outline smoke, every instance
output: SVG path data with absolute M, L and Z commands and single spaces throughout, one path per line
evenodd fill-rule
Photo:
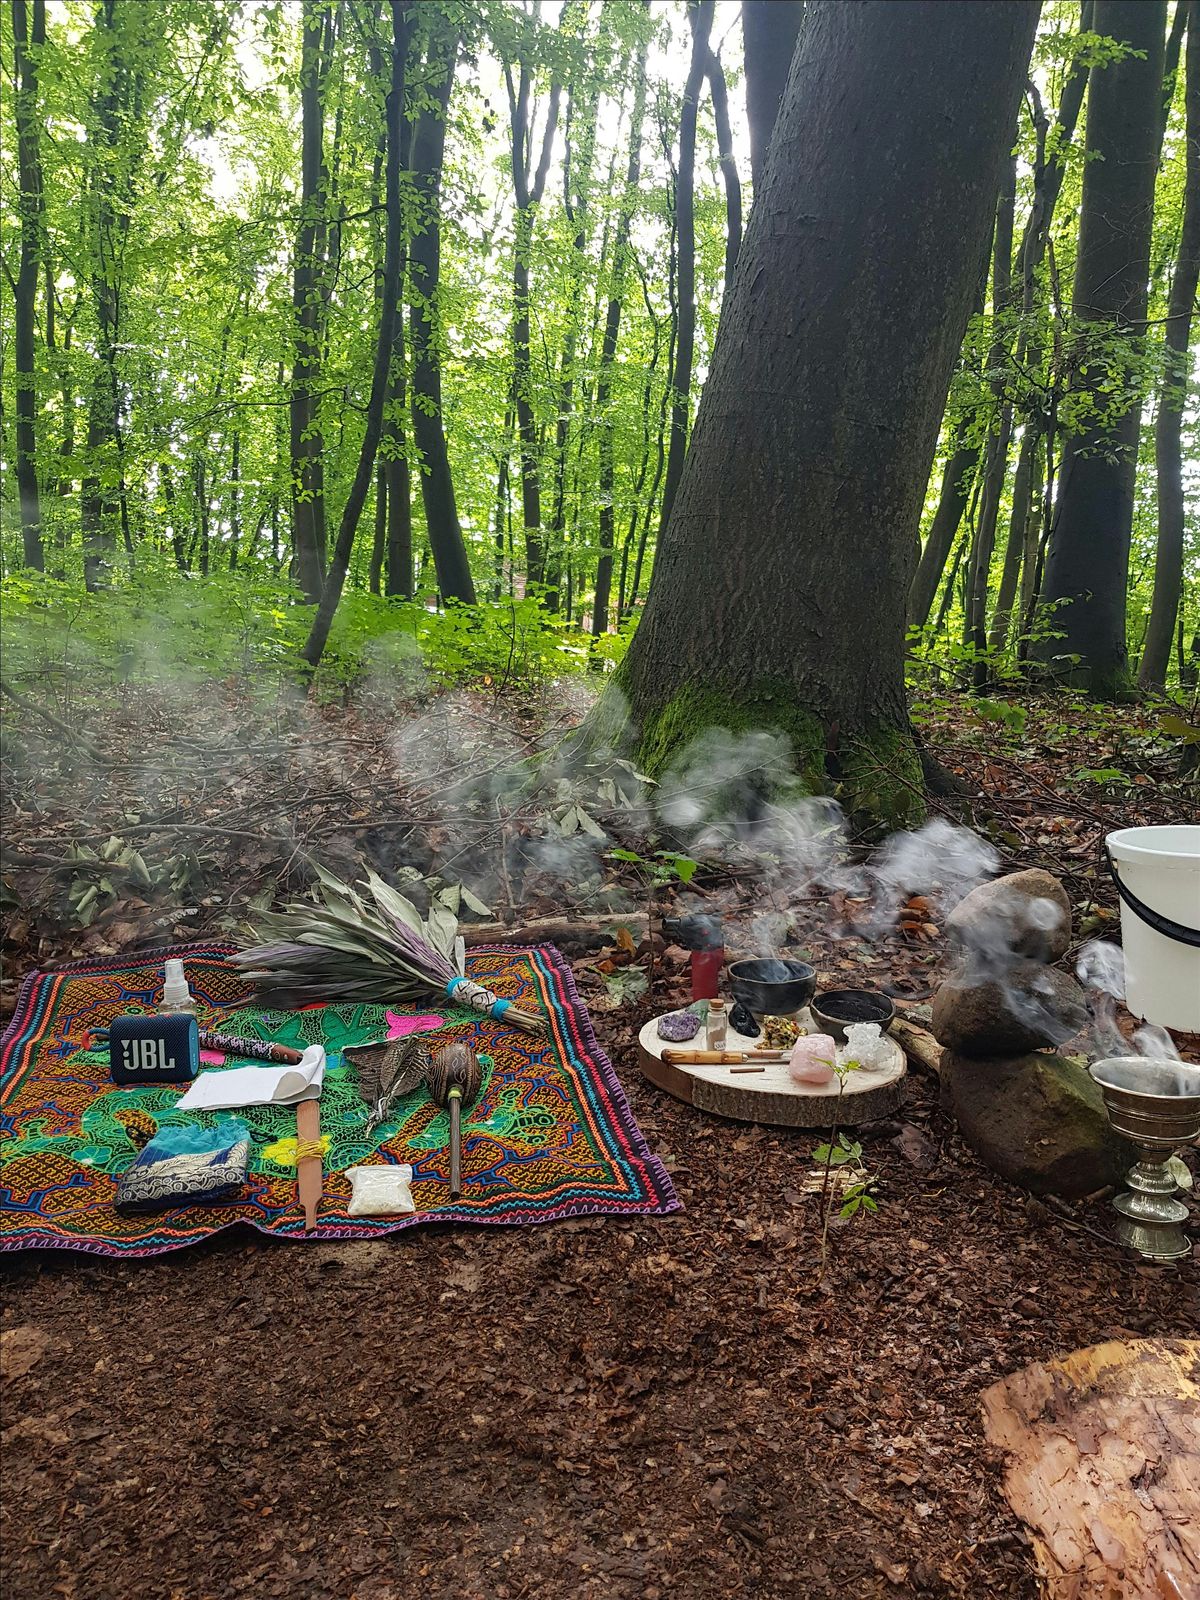
M 1089 1004 L 1093 1018 L 1093 1033 L 1097 1056 L 1125 1056 L 1130 1054 L 1130 1047 L 1117 1025 L 1117 1005 L 1125 999 L 1125 967 L 1123 951 L 1107 941 L 1091 940 L 1083 947 L 1077 959 L 1076 972 L 1080 981 L 1089 992 Z M 1133 1034 L 1132 1043 L 1135 1054 L 1158 1060 L 1180 1060 L 1179 1054 L 1172 1038 L 1165 1028 L 1153 1023 L 1144 1023 Z

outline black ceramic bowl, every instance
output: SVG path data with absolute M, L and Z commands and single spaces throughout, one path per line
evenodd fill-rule
M 758 1016 L 769 1015 L 790 1015 L 808 1003 L 814 993 L 816 977 L 815 969 L 801 962 L 774 958 L 749 958 L 731 963 L 727 969 L 734 998 Z
M 847 1026 L 856 1023 L 877 1023 L 885 1032 L 896 1015 L 894 1005 L 887 996 L 877 991 L 853 989 L 822 992 L 812 1000 L 810 1010 L 814 1021 L 821 1031 L 841 1043 L 845 1042 Z

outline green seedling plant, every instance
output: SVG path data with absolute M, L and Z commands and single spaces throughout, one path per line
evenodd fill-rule
M 872 1181 L 862 1160 L 862 1145 L 838 1130 L 836 1113 L 829 1140 L 813 1149 L 812 1159 L 822 1167 L 820 1202 L 822 1222 L 821 1241 L 821 1262 L 823 1270 L 828 1261 L 828 1239 L 835 1198 L 832 1183 L 833 1169 L 852 1168 L 855 1180 L 843 1190 L 839 1213 L 842 1218 L 849 1219 L 861 1213 L 877 1213 L 878 1203 L 870 1192 Z M 835 1055 L 830 1063 L 838 1081 L 838 1108 L 850 1073 L 860 1068 L 858 1060 L 839 1062 Z

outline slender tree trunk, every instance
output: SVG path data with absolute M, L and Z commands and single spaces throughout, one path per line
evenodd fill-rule
M 678 259 L 678 330 L 672 374 L 671 424 L 659 530 L 659 550 L 663 545 L 687 452 L 695 331 L 695 238 L 694 193 L 698 103 L 709 52 L 708 40 L 713 16 L 713 0 L 689 0 L 688 16 L 692 31 L 692 58 L 684 91 L 680 129 L 680 150 L 676 197 L 676 224 Z
M 1092 69 L 1088 98 L 1086 150 L 1073 300 L 1083 385 L 1095 392 L 1098 418 L 1066 441 L 1056 516 L 1046 562 L 1043 601 L 1056 603 L 1055 631 L 1064 637 L 1045 641 L 1038 649 L 1043 661 L 1078 657 L 1065 674 L 1100 697 L 1113 697 L 1126 683 L 1126 598 L 1141 401 L 1140 384 L 1129 379 L 1115 409 L 1110 392 L 1112 361 L 1096 344 L 1121 334 L 1144 334 L 1156 163 L 1160 135 L 1166 0 L 1095 0 L 1093 31 L 1131 46 L 1131 54 Z
M 640 180 L 642 133 L 646 94 L 645 51 L 644 45 L 636 69 L 636 87 L 631 119 L 628 164 L 614 242 L 613 267 L 600 354 L 596 406 L 599 429 L 598 511 L 599 549 L 591 632 L 597 638 L 608 631 L 615 539 L 614 420 L 612 414 L 612 383 L 627 276 L 631 224 Z
M 379 463 L 375 476 L 375 499 L 372 553 L 368 579 L 368 588 L 370 593 L 377 596 L 381 594 L 381 582 L 386 549 L 387 503 L 386 480 L 383 464 Z
M 238 565 L 242 532 L 241 517 L 241 506 L 240 461 L 241 439 L 240 430 L 234 429 L 231 444 L 229 517 L 230 527 L 230 545 L 229 568 L 231 572 L 236 570 Z
M 764 179 L 767 156 L 804 13 L 803 0 L 743 0 L 741 9 L 752 181 L 756 195 Z
M 802 32 L 732 292 L 725 306 L 667 541 L 659 550 L 645 613 L 617 678 L 641 730 L 637 756 L 654 773 L 708 726 L 785 729 L 802 771 L 819 784 L 833 761 L 849 805 L 900 822 L 920 812 L 921 767 L 908 722 L 904 685 L 905 615 L 920 512 L 946 393 L 985 245 L 1037 24 L 1037 7 L 984 1 L 915 0 L 903 5 L 866 0 L 856 5 L 816 5 Z M 845 264 L 870 261 L 868 306 L 861 282 Z M 603 729 L 613 704 L 608 696 L 591 727 Z M 805 338 L 780 336 L 803 323 Z
M 512 592 L 511 551 L 510 457 L 511 436 L 514 423 L 514 414 L 511 403 L 505 413 L 500 454 L 496 457 L 497 473 L 494 532 L 494 580 L 492 590 L 492 599 L 497 602 L 506 591 Z
M 638 539 L 634 575 L 630 599 L 630 611 L 637 605 L 655 506 L 665 468 L 667 435 L 669 424 L 669 408 L 673 390 L 669 378 L 661 394 L 657 430 L 657 436 L 654 474 L 644 510 L 641 532 Z M 675 337 L 677 329 L 676 320 L 672 314 L 668 335 L 668 374 L 673 370 Z
M 403 224 L 400 183 L 402 126 L 404 118 L 409 6 L 406 0 L 391 0 L 393 35 L 389 89 L 385 105 L 387 148 L 385 163 L 385 201 L 387 221 L 382 290 L 376 346 L 366 424 L 356 470 L 342 514 L 333 555 L 319 605 L 302 657 L 314 669 L 321 659 L 344 584 L 362 511 L 368 496 L 382 429 L 396 321 L 399 316 Z
M 12 0 L 16 85 L 14 109 L 17 128 L 20 235 L 20 260 L 14 295 L 15 417 L 16 455 L 15 470 L 25 566 L 42 572 L 44 564 L 37 458 L 37 388 L 35 354 L 36 298 L 42 258 L 43 181 L 40 153 L 40 119 L 37 76 L 39 55 L 45 41 L 45 0 L 32 0 L 32 31 L 26 0 Z
M 293 553 L 299 585 L 310 604 L 320 600 L 325 578 L 326 543 L 323 444 L 319 390 L 322 340 L 322 262 L 329 180 L 324 158 L 324 118 L 323 95 L 330 62 L 325 44 L 329 19 L 321 0 L 302 0 L 303 37 L 300 88 L 302 128 L 300 220 L 296 237 L 293 272 L 294 352 L 291 386 L 290 415 L 293 524 Z
M 1022 437 L 1014 476 L 1011 506 L 1004 558 L 996 603 L 988 636 L 988 650 L 993 655 L 1001 654 L 1007 643 L 1032 501 L 1033 465 L 1039 442 L 1039 434 L 1032 420 L 1027 420 Z
M 410 334 L 413 356 L 412 389 L 412 433 L 421 461 L 421 485 L 428 536 L 442 597 L 474 605 L 476 597 L 466 546 L 458 516 L 443 420 L 438 292 L 440 273 L 440 187 L 444 156 L 445 126 L 458 50 L 458 36 L 447 28 L 437 28 L 429 44 L 430 81 L 426 85 L 428 101 L 422 108 L 414 130 L 411 155 L 414 200 L 418 208 L 419 230 L 411 239 L 409 250 Z
M 633 487 L 630 519 L 623 545 L 619 588 L 618 625 L 623 624 L 631 609 L 635 593 L 628 585 L 630 555 L 635 547 L 640 519 L 644 510 L 648 524 L 649 508 L 643 507 L 642 496 L 650 459 L 651 407 L 655 375 L 660 355 L 661 323 L 654 313 L 643 276 L 642 281 L 643 296 L 653 331 L 651 357 L 645 372 L 641 410 L 641 446 L 639 464 Z
M 87 467 L 81 482 L 80 507 L 83 539 L 85 585 L 90 592 L 106 585 L 122 517 L 119 497 L 114 497 L 113 483 L 121 480 L 119 429 L 119 380 L 117 370 L 120 306 L 117 274 L 122 242 L 128 227 L 128 210 L 119 215 L 119 138 L 134 95 L 125 34 L 127 12 L 116 0 L 100 0 L 95 15 L 95 39 L 102 56 L 87 152 L 86 197 L 98 353 L 87 394 Z
M 718 147 L 718 154 L 725 192 L 727 225 L 724 271 L 724 286 L 727 291 L 732 279 L 741 245 L 742 233 L 742 201 L 740 180 L 734 153 L 725 76 L 718 54 L 709 49 L 705 69 L 711 92 Z
M 195 476 L 194 491 L 198 517 L 199 539 L 199 569 L 201 576 L 208 577 L 210 564 L 210 515 L 208 486 L 206 481 L 205 462 L 203 456 L 197 456 L 195 463 Z
M 1023 320 L 1017 343 L 1015 362 L 1018 369 L 1036 374 L 1041 368 L 1043 353 L 1041 338 L 1031 331 L 1037 298 L 1037 272 L 1045 258 L 1053 218 L 1066 168 L 1066 158 L 1076 127 L 1088 78 L 1085 53 L 1077 51 L 1062 87 L 1053 136 L 1035 84 L 1029 89 L 1035 130 L 1033 198 L 1018 254 Z M 1014 482 L 1013 498 L 1000 585 L 988 639 L 990 652 L 997 653 L 1003 649 L 1012 623 L 1012 609 L 1027 542 L 1030 517 L 1036 518 L 1037 493 L 1033 489 L 1036 463 L 1045 419 L 1033 409 L 1026 416 Z M 1080 35 L 1090 33 L 1095 0 L 1083 0 L 1080 11 Z
M 1188 5 L 1185 81 L 1186 150 L 1183 218 L 1170 293 L 1164 341 L 1165 366 L 1155 430 L 1158 507 L 1158 538 L 1152 604 L 1139 675 L 1140 687 L 1157 690 L 1165 685 L 1182 592 L 1185 514 L 1182 468 L 1181 428 L 1187 389 L 1191 327 L 1200 270 L 1200 17 L 1194 0 L 1180 0 Z
M 998 409 L 996 432 L 990 436 L 982 457 L 984 465 L 979 522 L 971 561 L 966 616 L 966 639 L 977 654 L 971 671 L 976 691 L 982 691 L 988 676 L 986 660 L 986 612 L 991 567 L 999 509 L 1006 477 L 1012 424 L 1012 405 L 1007 393 L 1009 376 L 1005 369 L 1010 355 L 1010 342 L 1006 319 L 1009 310 L 1012 282 L 1012 256 L 1016 192 L 1015 159 L 1008 167 L 997 210 L 993 247 L 992 295 L 993 335 L 989 356 L 992 390 Z
M 545 601 L 550 612 L 558 611 L 566 530 L 566 482 L 576 375 L 576 360 L 582 308 L 581 288 L 587 264 L 587 233 L 595 139 L 596 107 L 594 96 L 582 103 L 582 117 L 576 117 L 575 96 L 569 95 L 565 118 L 563 168 L 563 208 L 573 228 L 572 252 L 568 268 L 567 319 L 560 362 L 554 441 L 553 504 L 548 530 L 548 547 L 543 553 L 543 574 L 546 587 Z M 584 127 L 577 152 L 575 146 L 575 128 L 581 120 Z
M 972 424 L 970 416 L 961 416 L 955 426 L 943 472 L 938 502 L 913 578 L 908 601 L 908 622 L 911 627 L 925 627 L 971 491 L 979 456 L 978 445 L 967 441 Z
M 558 115 L 561 87 L 557 81 L 552 82 L 537 168 L 533 164 L 533 128 L 530 110 L 533 74 L 527 61 L 522 59 L 518 86 L 514 86 L 511 65 L 504 64 L 510 109 L 511 165 L 516 205 L 513 277 L 512 353 L 514 380 L 513 384 L 521 458 L 522 498 L 525 532 L 527 583 L 532 586 L 545 581 L 538 432 L 533 404 L 533 380 L 530 353 L 530 254 L 535 214 L 544 191 Z
M 1016 621 L 1031 616 L 1031 607 L 1035 604 L 1040 537 L 1043 526 L 1046 485 L 1046 439 L 1040 434 L 1035 436 L 1035 440 L 1030 472 L 1030 485 L 1023 532 L 1023 545 Z

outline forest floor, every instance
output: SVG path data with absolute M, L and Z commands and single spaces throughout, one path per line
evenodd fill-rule
M 657 941 L 653 997 L 625 978 L 650 952 L 608 943 L 592 922 L 644 905 L 643 869 L 605 853 L 644 844 L 645 817 L 621 801 L 622 768 L 559 779 L 536 800 L 480 781 L 576 718 L 580 706 L 482 693 L 318 709 L 287 698 L 248 709 L 233 686 L 185 701 L 128 689 L 97 708 L 58 703 L 56 712 L 94 748 L 25 714 L 10 722 L 5 761 L 6 1008 L 24 971 L 81 956 L 229 933 L 248 908 L 301 881 L 308 850 L 348 873 L 359 858 L 473 889 L 502 920 L 577 919 L 565 950 L 650 1145 L 670 1166 L 685 1211 L 656 1220 L 584 1220 L 525 1230 L 418 1228 L 384 1241 L 290 1247 L 233 1232 L 177 1255 L 140 1262 L 23 1255 L 3 1259 L 4 1593 L 8 1600 L 219 1600 L 245 1593 L 353 1600 L 570 1597 L 1013 1596 L 1036 1594 L 1032 1552 L 1001 1496 L 999 1462 L 981 1438 L 980 1391 L 1024 1364 L 1109 1338 L 1196 1333 L 1193 1269 L 1137 1266 L 1107 1243 L 1102 1205 L 1049 1209 L 992 1176 L 961 1143 L 929 1079 L 912 1072 L 902 1115 L 862 1136 L 881 1209 L 834 1228 L 822 1267 L 817 1197 L 805 1191 L 815 1137 L 709 1119 L 658 1092 L 638 1076 L 633 1042 L 640 1022 L 685 992 L 684 954 Z M 1196 793 L 1149 713 L 1064 714 L 1059 701 L 1020 701 L 1021 720 L 945 696 L 923 712 L 928 744 L 979 799 L 975 814 L 1011 866 L 1045 864 L 1069 884 L 1079 939 L 1116 931 L 1112 894 L 1096 873 L 1096 842 L 1113 825 L 1189 817 Z M 947 956 L 935 904 L 918 894 L 888 929 L 863 937 L 854 895 L 791 894 L 788 936 L 827 978 L 881 984 L 919 1021 Z M 687 894 L 722 906 L 735 930 L 764 897 L 761 874 L 703 863 Z

